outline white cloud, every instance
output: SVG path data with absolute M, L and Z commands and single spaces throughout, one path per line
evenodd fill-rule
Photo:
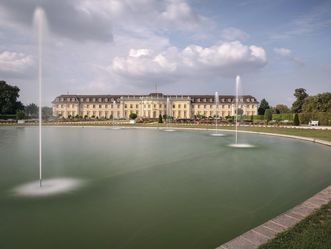
M 161 18 L 165 21 L 174 24 L 183 29 L 191 29 L 199 25 L 201 21 L 201 17 L 196 13 L 194 12 L 188 3 L 182 0 L 171 0 L 167 2 L 165 10 L 161 13 Z
M 250 46 L 244 45 L 238 41 L 233 42 L 226 42 L 209 47 L 203 47 L 195 45 L 191 45 L 181 50 L 174 47 L 170 47 L 163 51 L 157 52 L 147 49 L 130 50 L 128 55 L 124 57 L 115 57 L 108 69 L 117 74 L 125 78 L 129 78 L 137 80 L 145 80 L 159 78 L 174 79 L 179 76 L 184 77 L 194 77 L 197 75 L 207 75 L 208 77 L 227 76 L 232 76 L 240 73 L 247 73 L 262 68 L 267 62 L 266 52 L 263 48 L 253 45 Z
M 221 33 L 222 38 L 226 40 L 245 40 L 249 38 L 249 35 L 245 32 L 237 28 L 232 27 L 228 27 L 230 28 L 223 29 Z
M 25 53 L 20 53 L 8 51 L 3 51 L 1 52 L 0 53 L 0 70 L 1 72 L 12 73 L 22 73 L 27 70 L 27 69 L 33 65 L 33 61 L 32 57 L 24 54 Z
M 284 48 L 274 48 L 274 52 L 279 55 L 285 57 L 287 57 L 291 55 L 292 53 L 290 49 Z
M 293 55 L 291 50 L 286 48 L 274 48 L 274 53 L 275 53 L 280 56 L 287 59 L 296 64 L 301 66 L 305 64 L 303 60 L 300 58 Z

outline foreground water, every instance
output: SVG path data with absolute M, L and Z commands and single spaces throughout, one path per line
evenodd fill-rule
M 161 130 L 131 129 L 114 130 L 110 128 L 63 128 L 47 127 L 43 130 L 44 136 L 44 175 L 46 179 L 72 179 L 85 182 L 79 188 L 56 195 L 44 196 L 19 196 L 16 191 L 19 186 L 38 180 L 38 132 L 36 128 L 0 128 L 0 249 L 79 248 L 116 249 L 133 248 L 137 249 L 156 248 L 160 249 L 213 248 L 279 214 L 309 197 L 331 183 L 330 148 L 322 145 L 289 139 L 247 134 L 239 134 L 239 141 L 254 144 L 255 148 L 240 149 L 227 147 L 234 141 L 233 133 L 225 133 L 225 137 L 213 137 L 206 131 L 184 131 L 166 132 Z

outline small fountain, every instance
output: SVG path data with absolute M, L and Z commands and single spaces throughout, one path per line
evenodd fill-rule
M 39 123 L 38 127 L 39 135 L 39 181 L 24 184 L 14 189 L 14 193 L 20 196 L 39 197 L 46 196 L 63 193 L 77 189 L 81 185 L 82 181 L 78 179 L 68 178 L 58 178 L 43 180 L 42 161 L 42 97 L 43 75 L 43 49 L 45 34 L 47 31 L 47 21 L 45 13 L 43 9 L 37 6 L 34 13 L 34 25 L 36 29 L 37 33 L 38 59 L 38 78 L 39 115 Z
M 219 106 L 219 99 L 218 92 L 215 92 L 215 133 L 212 133 L 211 136 L 219 137 L 223 137 L 225 135 L 223 134 L 218 132 L 218 126 L 219 110 L 218 112 Z
M 231 147 L 238 148 L 250 148 L 254 147 L 254 145 L 243 143 L 238 143 L 238 124 L 239 126 L 238 119 L 238 112 L 239 96 L 240 80 L 240 76 L 236 76 L 236 91 L 235 108 L 235 142 L 236 143 L 228 145 Z
M 120 127 L 116 127 L 115 124 L 114 120 L 115 112 L 116 111 L 113 111 L 112 120 L 112 129 L 117 130 L 118 129 L 122 129 Z M 114 110 L 116 105 L 116 101 L 114 99 L 113 104 L 113 110 Z
M 170 99 L 171 98 L 167 97 L 166 104 L 166 124 L 168 128 L 169 126 L 169 117 L 170 115 L 168 114 L 172 113 L 170 111 Z M 166 129 L 163 131 L 169 132 L 173 132 L 176 130 L 172 129 L 166 128 L 168 129 Z

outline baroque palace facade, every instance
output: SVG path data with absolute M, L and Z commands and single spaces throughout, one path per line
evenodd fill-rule
M 93 118 L 103 118 L 128 119 L 131 113 L 136 113 L 139 118 L 158 118 L 160 114 L 163 115 L 171 116 L 175 119 L 190 119 L 199 116 L 211 117 L 218 116 L 223 117 L 235 115 L 236 97 L 232 95 L 219 95 L 217 104 L 214 95 L 164 95 L 161 93 L 151 93 L 147 95 L 60 95 L 52 102 L 53 106 L 53 115 L 57 117 L 63 117 L 65 118 L 79 116 Z M 242 109 L 244 115 L 256 115 L 258 102 L 255 97 L 248 95 L 238 96 L 238 108 Z

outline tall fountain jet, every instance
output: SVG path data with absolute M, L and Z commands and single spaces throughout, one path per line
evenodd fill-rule
M 35 197 L 40 197 L 47 196 L 64 193 L 69 191 L 73 191 L 83 185 L 83 181 L 78 179 L 72 178 L 56 178 L 44 180 L 43 178 L 42 163 L 42 97 L 43 75 L 43 50 L 45 42 L 45 36 L 47 32 L 47 21 L 45 13 L 42 8 L 39 7 L 35 10 L 33 19 L 37 34 L 38 58 L 38 74 L 39 116 L 39 124 L 38 128 L 39 132 L 39 181 L 30 182 L 19 186 L 14 189 L 15 193 L 20 196 Z
M 47 28 L 47 22 L 46 18 L 45 13 L 42 8 L 39 7 L 35 9 L 34 16 L 34 24 L 36 28 L 37 33 L 38 55 L 38 84 L 39 90 L 38 94 L 39 100 L 39 184 L 41 188 L 42 186 L 42 91 L 43 71 L 43 67 L 42 69 L 43 61 L 43 47 L 45 32 Z
M 236 129 L 235 136 L 235 144 L 238 144 L 238 108 L 239 94 L 240 80 L 240 76 L 237 75 L 236 78 L 236 91 L 235 108 L 235 131 Z
M 238 115 L 239 99 L 239 95 L 240 81 L 240 76 L 237 75 L 236 77 L 236 81 L 235 88 L 236 86 L 235 103 L 235 142 L 236 143 L 228 145 L 231 147 L 240 148 L 250 148 L 254 147 L 253 145 L 244 143 L 238 143 L 238 127 L 239 123 L 238 122 Z

